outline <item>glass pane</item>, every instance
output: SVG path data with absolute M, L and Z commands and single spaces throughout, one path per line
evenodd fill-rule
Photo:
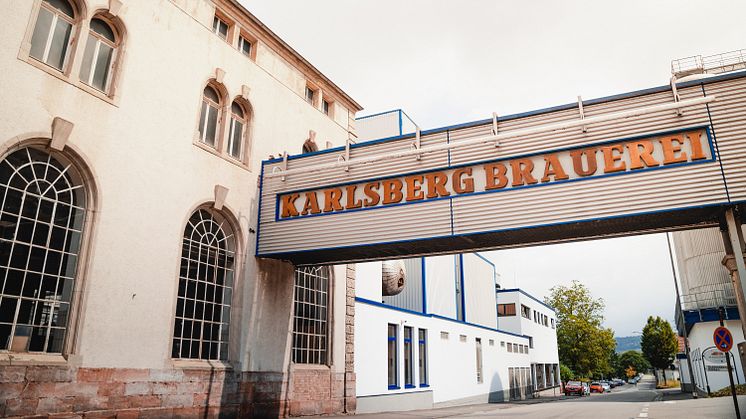
M 101 43 L 100 45 L 92 82 L 92 85 L 100 90 L 105 91 L 108 78 L 110 65 L 113 54 L 113 49 L 107 45 Z
M 218 110 L 212 106 L 208 106 L 208 111 L 207 124 L 205 136 L 205 142 L 210 145 L 214 146 L 217 133 Z
M 95 49 L 96 44 L 98 41 L 94 36 L 89 34 L 86 44 L 82 64 L 81 66 L 80 79 L 87 84 L 90 83 L 90 77 L 91 69 L 93 62 L 93 57 Z
M 30 55 L 31 56 L 39 60 L 43 60 L 43 56 L 45 49 L 49 33 L 53 15 L 46 8 L 40 8 L 32 37 Z
M 66 15 L 72 18 L 74 17 L 74 11 L 72 7 L 68 1 L 64 0 L 44 0 L 45 2 L 61 12 Z
M 243 125 L 240 121 L 233 120 L 232 135 L 229 152 L 234 158 L 241 159 L 241 150 L 243 129 Z
M 115 42 L 115 36 L 113 31 L 109 25 L 105 22 L 99 19 L 92 19 L 90 23 L 90 29 L 95 32 L 107 39 L 113 43 Z
M 240 39 L 240 49 L 242 53 L 248 56 L 252 55 L 251 54 L 251 43 L 246 39 L 242 37 Z
M 216 90 L 210 86 L 206 86 L 204 89 L 203 93 L 205 97 L 211 100 L 216 103 L 220 103 L 219 96 Z
M 53 35 L 46 63 L 58 69 L 62 69 L 64 62 L 69 39 L 72 28 L 71 24 L 61 19 L 57 19 L 57 23 Z
M 218 31 L 218 35 L 222 37 L 221 38 L 225 39 L 227 36 L 228 27 L 227 23 L 220 21 L 219 22 Z
M 200 139 L 204 140 L 205 138 L 205 134 L 204 130 L 205 126 L 206 110 L 207 112 L 208 104 L 205 102 L 203 102 L 200 114 L 199 126 L 198 127 Z

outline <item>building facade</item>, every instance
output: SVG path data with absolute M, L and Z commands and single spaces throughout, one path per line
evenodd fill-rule
M 464 254 L 403 260 L 405 282 L 403 289 L 398 295 L 387 295 L 381 281 L 386 278 L 389 262 L 375 262 L 356 264 L 357 279 L 355 313 L 355 329 L 367 331 L 355 335 L 355 369 L 358 412 L 369 412 L 419 409 L 463 404 L 506 401 L 530 397 L 533 391 L 559 384 L 557 344 L 555 330 L 556 318 L 553 309 L 521 290 L 496 290 L 496 272 L 493 264 L 478 254 Z
M 708 393 L 729 386 L 729 380 L 725 358 L 714 346 L 713 332 L 719 325 L 719 308 L 723 307 L 724 323 L 733 335 L 734 341 L 733 349 L 728 354 L 735 368 L 734 381 L 740 383 L 746 383 L 741 357 L 739 356 L 738 345 L 744 343 L 744 338 L 732 279 L 735 269 L 733 258 L 727 256 L 722 233 L 715 228 L 674 232 L 672 235 L 681 287 L 680 305 L 681 310 L 676 309 L 676 318 L 680 335 L 687 331 L 690 350 L 689 354 L 693 374 L 690 375 L 685 351 L 681 350 L 677 357 L 682 385 L 686 390 L 691 391 L 691 375 L 694 377 L 694 388 L 701 393 Z
M 0 89 L 6 99 L 0 106 L 0 181 L 3 197 L 0 232 L 0 417 L 95 412 L 100 415 L 202 416 L 206 414 L 276 416 L 354 411 L 354 374 L 351 367 L 353 266 L 295 268 L 286 262 L 255 259 L 258 185 L 262 158 L 343 145 L 354 136 L 354 115 L 362 107 L 234 0 L 31 0 L 4 2 L 0 36 Z

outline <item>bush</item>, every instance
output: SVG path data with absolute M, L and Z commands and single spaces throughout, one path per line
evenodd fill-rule
M 730 385 L 714 392 L 712 392 L 711 397 L 718 397 L 731 396 Z M 736 386 L 736 395 L 746 395 L 746 384 L 740 384 Z
M 656 387 L 658 389 L 676 388 L 680 387 L 680 381 L 676 379 L 673 380 L 659 381 Z

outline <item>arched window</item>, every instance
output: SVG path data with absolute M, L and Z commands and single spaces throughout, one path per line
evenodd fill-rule
M 14 152 L 0 162 L 0 195 L 2 199 L 2 212 L 0 216 L 0 349 L 18 352 L 37 352 L 62 353 L 77 270 L 77 264 L 86 213 L 85 189 L 78 173 L 70 163 L 39 150 L 27 147 Z
M 231 108 L 231 116 L 227 151 L 230 156 L 238 160 L 243 160 L 244 154 L 244 147 L 246 132 L 248 125 L 249 115 L 244 106 L 243 106 L 237 101 L 233 101 Z
M 213 360 L 227 360 L 231 300 L 234 280 L 236 245 L 235 235 L 226 219 L 219 212 L 203 208 L 192 214 L 186 226 L 183 237 L 181 263 L 173 338 L 172 357 Z
M 216 143 L 219 136 L 219 132 L 222 104 L 222 97 L 216 88 L 208 84 L 204 89 L 199 126 L 199 137 L 202 142 L 216 148 Z
M 31 41 L 31 48 L 28 54 L 35 59 L 59 70 L 63 70 L 65 66 L 75 21 L 75 10 L 72 4 L 66 0 L 43 0 L 36 21 Z
M 90 30 L 87 41 L 80 73 L 80 79 L 85 83 L 103 92 L 107 92 L 112 78 L 112 71 L 119 44 L 119 37 L 113 26 L 101 18 L 95 17 L 90 21 Z

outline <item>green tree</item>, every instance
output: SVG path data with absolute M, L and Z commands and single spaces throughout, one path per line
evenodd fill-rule
M 650 369 L 650 365 L 641 352 L 634 350 L 629 350 L 619 355 L 617 363 L 619 369 L 618 372 L 619 376 L 623 376 L 625 371 L 630 367 L 634 368 L 635 372 L 642 372 Z
M 559 355 L 561 362 L 571 369 L 576 376 L 589 377 L 610 374 L 613 370 L 611 359 L 616 345 L 612 329 L 602 328 L 604 304 L 603 299 L 594 299 L 590 292 L 584 285 L 577 281 L 573 281 L 570 287 L 556 286 L 550 290 L 550 296 L 544 301 L 555 309 L 557 316 L 557 334 Z
M 573 380 L 575 377 L 575 375 L 571 369 L 566 365 L 560 362 L 559 367 L 561 380 L 565 381 Z
M 678 350 L 678 341 L 674 332 L 669 322 L 657 316 L 654 318 L 650 315 L 643 330 L 641 345 L 642 351 L 644 356 L 653 368 L 663 370 L 664 378 L 664 383 L 666 379 L 665 369 L 670 366 L 673 361 Z

